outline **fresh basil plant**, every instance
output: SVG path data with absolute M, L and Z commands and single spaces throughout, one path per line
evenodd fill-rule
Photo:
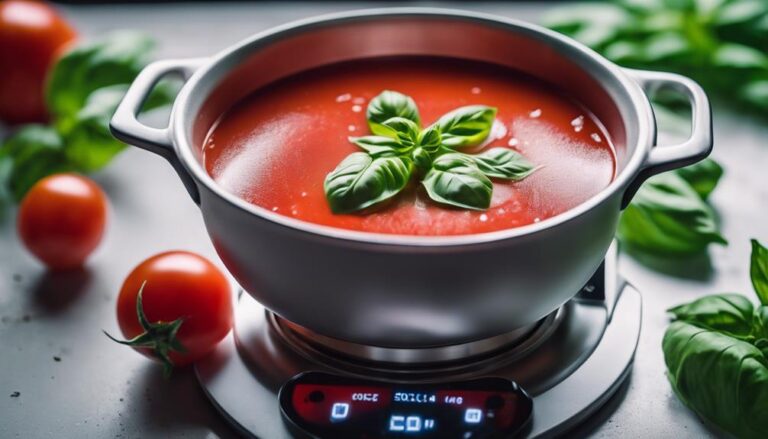
M 768 286 L 768 250 L 753 239 L 750 275 L 761 305 L 756 307 L 744 296 L 736 294 L 723 294 L 706 296 L 687 304 L 674 307 L 669 310 L 674 320 L 665 333 L 662 344 L 669 380 L 677 396 L 698 415 L 733 435 L 740 438 L 756 439 L 768 437 Z
M 96 40 L 79 44 L 63 54 L 50 71 L 46 92 L 46 103 L 52 118 L 51 125 L 26 125 L 4 142 L 0 150 L 0 196 L 7 194 L 18 202 L 37 180 L 54 173 L 70 171 L 88 173 L 98 170 L 110 162 L 115 155 L 124 149 L 125 145 L 114 138 L 109 131 L 108 123 L 129 85 L 147 63 L 154 43 L 148 36 L 136 32 L 120 31 Z M 152 93 L 144 106 L 145 110 L 159 107 L 170 103 L 175 90 L 168 84 L 163 83 Z
M 429 197 L 438 203 L 466 209 L 483 210 L 490 206 L 493 188 L 490 178 L 518 181 L 530 175 L 535 169 L 522 155 L 508 148 L 493 148 L 476 155 L 461 153 L 462 148 L 480 145 L 489 135 L 497 110 L 491 107 L 480 105 L 465 106 L 447 113 L 431 126 L 422 129 L 418 109 L 413 99 L 399 92 L 386 90 L 369 102 L 366 115 L 372 135 L 348 139 L 363 151 L 350 154 L 325 178 L 324 189 L 333 213 L 346 213 L 358 211 L 391 199 L 406 187 L 413 176 L 418 176 Z

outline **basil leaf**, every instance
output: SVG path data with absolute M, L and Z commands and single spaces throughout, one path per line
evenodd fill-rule
M 554 10 L 545 15 L 544 24 L 548 27 L 560 32 L 565 33 L 590 46 L 600 46 L 616 38 L 632 20 L 628 13 L 619 6 L 608 4 L 600 5 L 582 4 L 584 5 L 570 6 Z
M 376 135 L 388 136 L 392 135 L 391 130 L 381 126 L 386 121 L 395 117 L 399 117 L 407 119 L 413 122 L 418 126 L 420 123 L 420 119 L 417 106 L 412 98 L 396 91 L 385 90 L 369 102 L 366 115 L 370 129 Z
M 480 154 L 470 156 L 474 161 L 478 167 L 486 176 L 494 178 L 507 179 L 518 181 L 523 179 L 535 171 L 535 167 L 520 154 L 513 150 L 507 148 L 497 147 L 487 150 Z
M 688 182 L 693 189 L 697 192 L 702 199 L 706 200 L 717 185 L 723 174 L 723 169 L 718 163 L 711 159 L 706 159 L 695 164 L 676 170 L 679 175 Z
M 764 247 L 757 240 L 753 239 L 751 241 L 752 246 L 750 272 L 751 281 L 754 289 L 760 301 L 763 305 L 768 306 L 768 248 Z
M 442 138 L 442 145 L 452 149 L 478 145 L 484 141 L 489 134 L 497 112 L 497 108 L 481 105 L 473 105 L 459 108 L 448 113 L 441 117 L 436 124 L 439 127 Z
M 761 51 L 745 45 L 731 43 L 721 44 L 713 54 L 712 61 L 713 65 L 720 67 L 744 69 L 764 69 L 768 67 L 768 57 Z
M 348 140 L 367 152 L 370 156 L 394 155 L 398 154 L 404 147 L 395 139 L 383 136 L 364 136 L 362 137 L 349 137 Z
M 432 158 L 431 154 L 421 147 L 416 147 L 411 154 L 411 156 L 416 167 L 420 169 L 425 171 L 430 169 L 432 165 Z
M 30 124 L 24 126 L 2 146 L 2 155 L 6 157 L 4 166 L 9 167 L 8 163 L 12 163 L 12 168 L 7 176 L 7 187 L 16 201 L 20 201 L 30 188 L 39 180 L 54 173 L 65 172 L 73 170 L 66 160 L 63 141 L 56 131 L 50 126 Z
M 713 24 L 720 26 L 727 26 L 736 24 L 740 24 L 760 19 L 768 14 L 768 5 L 762 0 L 739 0 L 735 1 L 725 2 L 712 17 Z
M 46 100 L 48 108 L 55 117 L 66 119 L 74 115 L 82 108 L 90 94 L 100 88 L 117 84 L 130 84 L 138 74 L 150 61 L 150 53 L 154 46 L 152 39 L 140 33 L 125 31 L 113 33 L 99 40 L 77 45 L 62 56 L 50 72 L 46 92 Z
M 363 152 L 357 152 L 351 154 L 340 163 L 337 168 L 327 175 L 324 185 L 326 196 L 334 213 L 347 213 L 363 209 L 388 199 L 400 192 L 407 184 L 412 171 L 412 163 L 407 159 L 391 156 L 374 158 Z
M 753 106 L 761 109 L 768 110 L 768 79 L 763 80 L 758 80 L 748 83 L 740 92 L 740 97 Z
M 437 202 L 463 208 L 479 210 L 487 209 L 490 205 L 493 187 L 492 183 L 475 164 L 473 160 L 462 154 L 451 153 L 437 157 L 422 182 L 430 198 Z
M 753 332 L 753 322 L 754 308 L 751 302 L 741 294 L 719 294 L 706 296 L 689 303 L 676 306 L 667 310 L 674 315 L 674 319 L 684 321 L 705 328 L 721 332 L 740 339 L 748 340 Z
M 418 134 L 417 144 L 425 150 L 431 153 L 434 153 L 440 148 L 442 136 L 438 127 L 433 125 L 422 131 Z
M 88 97 L 82 109 L 75 115 L 72 126 L 65 139 L 66 145 L 65 152 L 67 158 L 74 167 L 84 172 L 92 172 L 105 166 L 118 153 L 124 149 L 125 145 L 113 137 L 109 129 L 109 121 L 129 86 L 121 84 L 96 90 Z
M 739 438 L 765 438 L 768 433 L 768 417 L 765 412 L 768 402 L 768 360 L 762 351 L 756 346 L 721 333 L 696 326 L 688 322 L 676 321 L 671 324 L 664 335 L 662 346 L 670 382 L 675 392 L 684 403 L 700 416 Z
M 638 191 L 632 202 L 625 210 L 620 220 L 618 231 L 619 238 L 624 242 L 649 252 L 688 254 L 702 251 L 711 243 L 727 244 L 726 240 L 720 235 L 713 210 L 701 198 L 695 190 L 679 175 L 673 172 L 668 172 L 650 178 Z
M 381 125 L 381 130 L 389 130 L 388 133 L 383 135 L 396 139 L 401 145 L 407 148 L 414 146 L 417 143 L 420 132 L 420 128 L 418 124 L 408 119 L 401 117 L 393 117 L 383 122 Z

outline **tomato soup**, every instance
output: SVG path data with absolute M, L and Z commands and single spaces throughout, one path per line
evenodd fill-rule
M 615 174 L 615 153 L 607 132 L 591 113 L 557 89 L 515 71 L 495 65 L 441 58 L 407 57 L 374 59 L 337 64 L 303 72 L 264 87 L 235 106 L 220 118 L 203 145 L 203 156 L 206 170 L 221 187 L 243 199 L 276 213 L 316 224 L 367 232 L 412 235 L 455 235 L 487 232 L 517 227 L 537 222 L 569 210 L 595 195 L 611 182 Z M 453 208 L 433 202 L 415 178 L 404 191 L 384 205 L 358 213 L 332 214 L 324 190 L 324 179 L 345 157 L 360 149 L 348 141 L 348 137 L 370 135 L 365 113 L 368 102 L 384 90 L 395 90 L 412 97 L 417 104 L 423 125 L 428 126 L 444 114 L 458 107 L 477 104 L 496 107 L 498 112 L 490 134 L 484 143 L 467 151 L 473 153 L 494 147 L 506 147 L 518 151 L 539 169 L 522 181 L 493 180 L 493 193 L 490 208 L 482 211 Z

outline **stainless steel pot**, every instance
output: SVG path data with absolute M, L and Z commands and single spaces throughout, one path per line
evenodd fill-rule
M 194 201 L 200 206 L 209 234 L 223 262 L 248 293 L 280 316 L 319 334 L 346 341 L 386 347 L 433 347 L 474 341 L 523 328 L 551 313 L 574 295 L 598 267 L 612 241 L 620 212 L 647 176 L 702 160 L 712 149 L 710 106 L 702 89 L 690 79 L 672 74 L 621 69 L 577 42 L 535 25 L 495 16 L 453 10 L 410 8 L 373 10 L 336 14 L 292 23 L 256 35 L 211 58 L 161 61 L 148 66 L 133 83 L 111 122 L 112 132 L 121 140 L 159 154 L 174 166 Z M 531 74 L 569 93 L 593 111 L 608 129 L 617 147 L 618 167 L 616 179 L 600 193 L 571 210 L 538 223 L 502 231 L 474 235 L 422 237 L 364 233 L 321 226 L 282 216 L 247 202 L 220 188 L 200 165 L 203 138 L 224 111 L 251 92 L 279 78 L 313 67 L 347 60 L 390 55 L 436 55 L 497 63 Z M 692 105 L 692 135 L 685 143 L 655 149 L 656 125 L 645 91 L 655 87 L 668 87 L 686 96 Z M 174 105 L 169 126 L 161 130 L 138 123 L 136 114 L 147 95 L 162 76 L 179 73 L 187 80 Z

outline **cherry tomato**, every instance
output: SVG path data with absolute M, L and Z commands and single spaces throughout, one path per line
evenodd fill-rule
M 201 256 L 185 251 L 172 251 L 153 256 L 141 263 L 128 275 L 121 288 L 117 304 L 118 323 L 124 336 L 129 340 L 123 343 L 131 346 L 151 358 L 162 361 L 169 371 L 171 366 L 180 366 L 196 361 L 212 351 L 231 329 L 233 321 L 233 307 L 229 281 L 216 266 Z M 139 293 L 141 291 L 141 306 L 137 308 Z M 140 321 L 142 312 L 145 322 Z
M 48 118 L 44 100 L 44 87 L 47 73 L 62 48 L 76 38 L 76 32 L 55 10 L 44 2 L 21 0 L 0 1 L 0 88 L 0 119 L 9 124 L 36 122 L 43 122 Z
M 80 267 L 101 241 L 105 227 L 107 215 L 107 198 L 98 185 L 88 178 L 74 174 L 56 174 L 38 181 L 29 191 L 22 200 L 18 214 L 17 225 L 20 236 L 27 249 L 50 268 L 56 270 L 70 269 Z

